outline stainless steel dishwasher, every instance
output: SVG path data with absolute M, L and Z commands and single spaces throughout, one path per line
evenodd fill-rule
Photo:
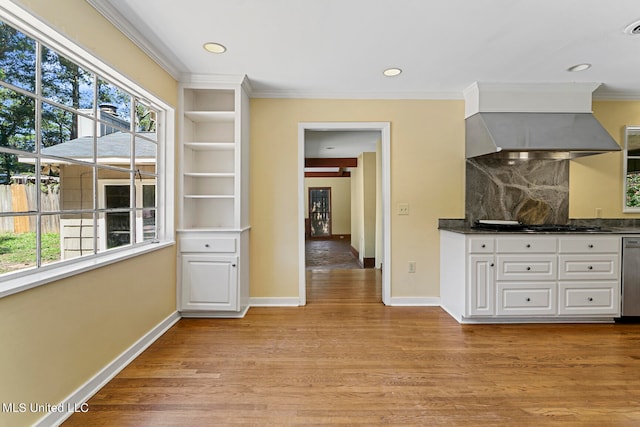
M 630 316 L 640 316 L 640 237 L 635 238 L 627 237 L 623 239 L 622 250 L 622 307 L 621 314 L 623 317 Z

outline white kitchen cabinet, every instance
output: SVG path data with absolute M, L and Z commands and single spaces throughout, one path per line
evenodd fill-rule
M 459 321 L 473 323 L 505 321 L 517 322 L 530 321 L 609 321 L 620 315 L 620 237 L 615 235 L 534 235 L 522 233 L 510 234 L 466 234 L 441 230 L 441 306 Z M 466 272 L 463 276 L 456 272 L 461 268 Z
M 469 256 L 469 303 L 468 312 L 472 315 L 493 315 L 495 311 L 494 303 L 495 301 L 494 295 L 495 291 L 495 263 L 493 255 L 476 255 L 474 254 Z
M 206 254 L 182 254 L 182 276 L 181 289 L 182 309 L 200 311 L 236 311 L 238 306 L 237 279 L 237 270 L 238 258 L 233 256 L 214 256 Z
M 248 217 L 249 119 L 249 100 L 245 87 L 248 81 L 243 77 L 221 79 L 216 76 L 191 76 L 180 84 L 179 98 L 181 115 L 180 120 L 181 135 L 180 148 L 179 190 L 180 194 L 178 238 L 179 242 L 178 307 L 183 316 L 240 317 L 248 310 L 248 242 L 249 228 Z

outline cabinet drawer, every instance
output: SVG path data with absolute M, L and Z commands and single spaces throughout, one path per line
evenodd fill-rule
M 232 253 L 236 252 L 236 238 L 230 237 L 189 237 L 180 239 L 180 252 L 190 252 L 227 253 Z
M 494 239 L 490 238 L 482 237 L 484 238 L 469 238 L 469 253 L 493 253 L 494 249 Z
M 559 255 L 559 280 L 595 280 L 610 279 L 617 280 L 619 274 L 618 259 L 618 255 L 604 254 L 599 255 L 596 254 L 592 255 Z
M 497 285 L 498 302 L 497 307 L 497 314 L 514 316 L 543 315 L 556 314 L 556 290 L 555 283 L 515 283 L 502 283 Z
M 497 255 L 497 262 L 498 267 L 497 274 L 497 280 L 555 280 L 557 276 L 556 267 L 556 259 L 555 255 Z
M 618 238 L 591 236 L 584 237 L 575 237 L 559 238 L 559 253 L 619 253 L 621 244 Z
M 559 314 L 604 314 L 619 315 L 620 311 L 619 302 L 619 286 L 617 281 L 605 281 L 601 282 L 581 283 L 565 282 L 559 282 Z
M 519 237 L 509 238 L 500 238 L 496 239 L 496 252 L 503 253 L 556 253 L 556 237 L 532 237 L 524 235 Z

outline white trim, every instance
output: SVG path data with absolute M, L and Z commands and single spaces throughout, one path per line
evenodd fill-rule
M 382 205 L 383 227 L 383 258 L 382 281 L 382 300 L 384 304 L 389 304 L 391 297 L 391 244 L 390 175 L 390 122 L 300 122 L 298 126 L 298 233 L 299 255 L 299 306 L 306 306 L 306 281 L 305 258 L 305 217 L 304 194 L 304 160 L 305 130 L 357 130 L 380 131 L 382 140 Z
M 179 312 L 174 312 L 153 328 L 81 386 L 68 396 L 57 406 L 61 405 L 66 410 L 63 412 L 51 412 L 46 415 L 37 421 L 34 426 L 40 427 L 59 426 L 74 413 L 74 408 L 78 408 L 81 410 L 88 400 L 121 371 L 176 323 L 180 320 Z
M 251 297 L 250 300 L 250 306 L 253 307 L 298 307 L 300 301 L 298 297 L 284 297 L 280 298 L 260 297 Z
M 347 92 L 315 91 L 311 90 L 307 91 L 301 91 L 285 89 L 280 90 L 272 89 L 268 89 L 262 90 L 254 88 L 251 94 L 251 98 L 271 98 L 294 99 L 358 99 L 405 100 L 464 100 L 462 92 L 453 91 L 449 92 L 421 92 L 417 91 L 405 92 Z
M 158 49 L 154 46 L 165 46 L 157 37 L 155 37 L 153 31 L 145 31 L 147 28 L 143 22 L 137 21 L 135 26 L 116 8 L 110 3 L 103 0 L 86 0 L 89 4 L 155 62 L 174 78 L 178 80 L 184 68 L 179 60 L 168 48 Z M 126 8 L 126 3 L 121 5 Z M 149 36 L 154 40 L 149 40 Z
M 392 306 L 420 306 L 427 307 L 436 306 L 440 307 L 441 302 L 439 297 L 392 297 L 387 305 Z

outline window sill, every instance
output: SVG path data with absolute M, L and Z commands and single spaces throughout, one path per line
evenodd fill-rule
M 89 259 L 80 260 L 59 265 L 53 265 L 39 268 L 36 272 L 5 280 L 0 279 L 0 298 L 2 298 L 31 289 L 56 281 L 124 260 L 148 253 L 174 245 L 175 241 L 164 241 L 166 242 L 152 243 L 99 255 L 94 256 Z

